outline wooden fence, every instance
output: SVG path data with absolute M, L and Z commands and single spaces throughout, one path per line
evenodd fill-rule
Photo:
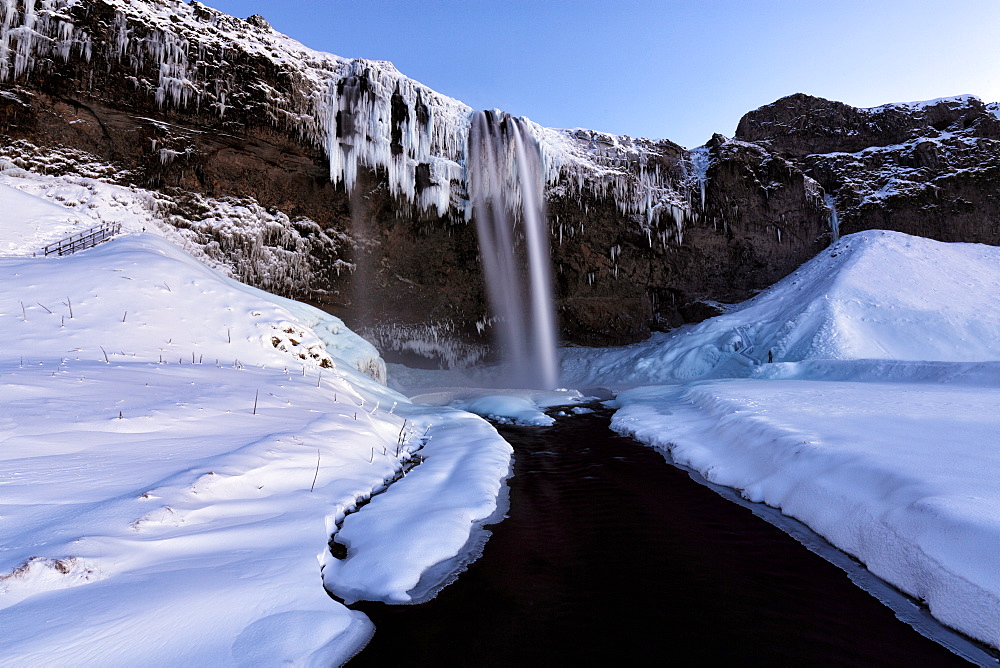
M 104 223 L 104 224 L 81 231 L 50 244 L 44 247 L 44 254 L 61 256 L 71 254 L 92 247 L 109 240 L 121 232 L 121 223 Z

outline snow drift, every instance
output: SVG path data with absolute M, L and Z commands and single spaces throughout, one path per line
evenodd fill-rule
M 385 372 L 377 352 L 336 319 L 309 307 L 247 287 L 215 272 L 156 235 L 135 232 L 67 257 L 35 257 L 40 242 L 88 220 L 12 188 L 0 187 L 0 236 L 10 254 L 0 260 L 0 512 L 4 522 L 0 552 L 0 663 L 22 665 L 333 665 L 345 662 L 374 631 L 366 617 L 332 600 L 324 589 L 350 591 L 351 597 L 407 601 L 443 584 L 478 537 L 478 527 L 495 513 L 510 463 L 510 448 L 488 423 L 467 412 L 415 405 L 377 381 Z M 334 533 L 347 553 L 333 555 L 327 545 Z
M 577 385 L 616 382 L 627 385 L 688 381 L 705 378 L 744 377 L 767 372 L 766 362 L 873 359 L 911 361 L 978 362 L 1000 359 L 1000 272 L 1000 248 L 978 244 L 949 244 L 889 231 L 877 230 L 847 235 L 765 292 L 719 316 L 627 348 L 598 352 L 576 349 L 564 350 L 563 382 Z

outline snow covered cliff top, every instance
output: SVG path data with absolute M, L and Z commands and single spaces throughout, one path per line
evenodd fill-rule
M 174 0 L 50 0 L 21 11 L 13 2 L 0 5 L 0 81 L 14 83 L 75 62 L 128 77 L 136 90 L 164 110 L 192 112 L 222 122 L 240 111 L 251 111 L 253 120 L 288 130 L 327 154 L 332 179 L 352 189 L 360 166 L 385 170 L 392 193 L 427 211 L 466 213 L 464 163 L 473 109 L 401 74 L 390 62 L 346 58 L 313 50 L 269 27 L 265 21 L 236 19 L 199 3 Z M 676 219 L 678 209 L 686 206 L 687 196 L 656 165 L 661 148 L 657 142 L 584 131 L 553 130 L 530 124 L 543 155 L 549 185 L 561 181 L 565 191 L 580 196 L 584 189 L 613 197 L 623 210 L 654 221 L 665 212 Z
M 958 106 L 965 106 L 974 101 L 982 104 L 982 100 L 977 96 L 969 94 L 963 94 L 961 95 L 941 97 L 929 100 L 891 103 L 888 103 L 868 108 L 864 108 L 864 111 L 875 112 L 880 112 L 889 109 L 897 109 L 920 110 L 944 104 Z

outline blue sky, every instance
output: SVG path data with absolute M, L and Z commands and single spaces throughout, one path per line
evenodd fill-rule
M 790 93 L 802 92 L 861 106 L 972 93 L 988 102 L 1000 100 L 1000 0 L 906 0 L 819 0 L 738 2 L 727 0 L 575 0 L 493 1 L 463 0 L 209 0 L 205 3 L 240 17 L 261 13 L 275 28 L 314 48 L 344 56 L 391 60 L 406 75 L 476 108 L 499 108 L 551 127 L 584 127 L 616 133 L 669 139 L 688 147 L 700 146 L 716 131 L 731 136 L 742 114 Z

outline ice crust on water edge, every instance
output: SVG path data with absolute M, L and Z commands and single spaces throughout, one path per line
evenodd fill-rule
M 92 0 L 114 12 L 113 42 L 95 45 L 92 36 L 72 23 L 72 14 L 82 6 L 80 0 L 27 0 L 21 10 L 15 0 L 0 0 L 0 81 L 13 82 L 78 58 L 88 62 L 95 58 L 134 74 L 135 85 L 145 90 L 162 109 L 183 109 L 224 118 L 232 100 L 240 96 L 229 73 L 237 55 L 262 61 L 293 82 L 292 87 L 274 87 L 262 79 L 255 84 L 269 100 L 262 116 L 272 125 L 287 128 L 327 154 L 331 178 L 352 190 L 361 166 L 385 171 L 392 194 L 423 210 L 469 218 L 471 211 L 465 191 L 467 150 L 473 110 L 402 75 L 389 62 L 360 59 L 347 59 L 310 49 L 257 21 L 249 22 L 230 17 L 195 1 L 129 2 L 125 0 Z M 551 193 L 578 199 L 612 197 L 623 213 L 637 216 L 641 227 L 656 228 L 662 218 L 668 219 L 670 236 L 681 236 L 684 222 L 693 217 L 686 183 L 676 183 L 658 167 L 659 148 L 656 142 L 585 130 L 556 130 L 522 119 L 540 146 L 545 181 Z

